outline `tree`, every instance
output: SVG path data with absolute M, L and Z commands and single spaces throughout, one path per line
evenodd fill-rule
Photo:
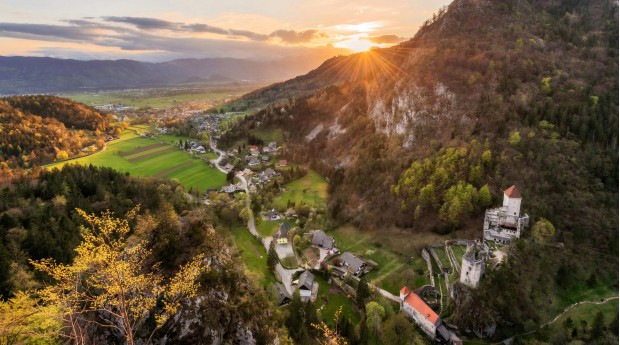
M 551 239 L 555 234 L 555 228 L 551 222 L 544 218 L 542 218 L 534 224 L 531 231 L 532 237 L 536 242 L 541 243 L 545 242 Z
M 348 344 L 345 338 L 340 333 L 338 329 L 338 325 L 335 329 L 332 329 L 323 322 L 318 323 L 320 324 L 312 323 L 313 327 L 320 332 L 321 338 L 317 339 L 317 342 L 322 345 L 346 345 Z M 337 325 L 339 324 L 340 316 L 342 312 L 342 306 L 340 306 L 334 315 L 334 323 Z
M 490 206 L 492 202 L 492 197 L 488 184 L 486 184 L 480 188 L 478 193 L 479 201 L 481 206 L 486 207 Z
M 244 223 L 247 223 L 252 216 L 252 210 L 247 208 L 244 208 L 240 211 L 239 216 Z
M 275 249 L 275 240 L 272 240 L 269 247 L 267 262 L 269 270 L 274 271 L 279 261 L 277 253 Z
M 365 303 L 365 299 L 369 297 L 370 295 L 370 290 L 365 278 L 362 277 L 359 281 L 357 286 L 356 293 L 356 302 L 357 306 L 361 309 L 364 308 Z
M 590 340 L 595 340 L 603 336 L 604 332 L 605 323 L 604 322 L 604 316 L 602 312 L 598 312 L 595 316 L 590 334 Z
M 56 159 L 59 160 L 59 161 L 68 159 L 68 153 L 64 150 L 59 150 L 56 155 Z
M 379 335 L 380 329 L 381 324 L 385 316 L 385 311 L 383 307 L 375 301 L 372 301 L 367 304 L 365 308 L 366 314 L 366 323 L 369 328 L 374 335 L 377 336 Z
M 384 344 L 401 345 L 406 345 L 413 344 L 416 338 L 412 323 L 402 313 L 398 313 L 386 320 L 381 329 L 381 338 Z
M 51 259 L 30 262 L 36 269 L 51 276 L 57 283 L 41 290 L 41 295 L 46 302 L 57 306 L 63 313 L 63 319 L 70 327 L 71 336 L 76 342 L 80 342 L 85 319 L 95 314 L 98 318 L 91 318 L 93 323 L 103 327 L 115 329 L 123 335 L 127 343 L 131 345 L 135 343 L 134 335 L 138 326 L 150 315 L 154 313 L 156 322 L 156 329 L 162 326 L 180 307 L 182 299 L 195 296 L 198 288 L 197 278 L 206 270 L 202 255 L 197 256 L 180 268 L 176 275 L 165 284 L 162 277 L 154 273 L 159 265 L 147 264 L 153 253 L 145 247 L 146 241 L 129 239 L 130 228 L 128 220 L 134 219 L 140 207 L 135 207 L 122 219 L 116 218 L 109 210 L 98 216 L 77 209 L 78 214 L 90 225 L 89 229 L 81 227 L 83 242 L 75 249 L 76 255 L 72 264 L 68 265 L 58 264 Z M 162 297 L 163 308 L 154 312 L 159 297 Z
M 55 344 L 60 343 L 59 335 L 59 331 L 62 327 L 61 318 L 62 311 L 55 305 L 38 305 L 35 296 L 31 296 L 25 292 L 19 291 L 7 302 L 0 300 L 0 344 Z
M 511 133 L 508 141 L 510 145 L 515 146 L 517 146 L 521 141 L 521 137 L 519 131 L 516 130 L 512 132 Z

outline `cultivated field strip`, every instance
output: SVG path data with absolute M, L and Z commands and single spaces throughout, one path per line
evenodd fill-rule
M 123 157 L 127 156 L 146 151 L 156 148 L 168 145 L 164 143 L 157 143 L 150 145 L 141 147 L 130 151 L 122 152 L 119 151 L 118 154 L 122 157 Z
M 130 162 L 135 162 L 150 158 L 161 154 L 177 150 L 177 148 L 175 147 L 170 147 L 151 152 L 141 155 L 127 159 L 129 163 Z
M 182 169 L 193 164 L 194 163 L 190 161 L 168 169 L 158 173 L 159 174 L 153 175 L 158 178 L 163 177 L 178 170 Z

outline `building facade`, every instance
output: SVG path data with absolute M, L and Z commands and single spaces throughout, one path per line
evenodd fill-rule
M 483 238 L 486 240 L 491 240 L 497 243 L 507 244 L 516 238 L 519 238 L 524 227 L 528 226 L 530 217 L 526 214 L 521 217 L 520 209 L 522 198 L 516 187 L 514 185 L 504 191 L 504 197 L 502 207 L 486 210 L 483 229 Z

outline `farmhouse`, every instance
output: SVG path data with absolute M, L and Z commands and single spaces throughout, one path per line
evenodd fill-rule
M 275 221 L 281 219 L 281 217 L 278 211 L 274 209 L 273 209 L 268 212 L 268 219 L 271 221 Z
M 299 292 L 301 298 L 303 302 L 307 301 L 311 298 L 314 282 L 314 275 L 307 270 L 300 275 L 298 285 Z
M 505 244 L 510 242 L 514 239 L 520 237 L 522 229 L 529 224 L 529 215 L 520 216 L 521 196 L 516 187 L 514 185 L 504 191 L 503 206 L 495 209 L 489 209 L 485 212 L 485 216 L 483 230 L 483 238 L 486 240 L 491 240 L 496 242 Z
M 279 165 L 280 167 L 284 167 L 287 166 L 288 163 L 287 160 L 279 160 Z
M 441 324 L 441 320 L 436 312 L 427 305 L 422 298 L 405 286 L 400 291 L 400 302 L 401 310 L 409 317 L 428 335 L 434 339 L 436 337 L 437 327 Z
M 313 233 L 312 238 L 312 244 L 319 247 L 329 250 L 331 250 L 332 249 L 334 245 L 334 241 L 333 237 L 328 236 L 321 230 L 317 230 Z
M 290 224 L 286 222 L 285 222 L 281 224 L 280 225 L 276 233 L 273 237 L 276 241 L 277 244 L 284 244 L 288 243 L 288 235 L 291 228 Z
M 221 189 L 222 192 L 227 193 L 234 193 L 236 190 L 237 189 L 235 185 L 231 184 L 232 185 L 224 186 Z
M 342 265 L 347 267 L 350 272 L 358 277 L 362 273 L 363 269 L 366 265 L 366 263 L 353 254 L 349 252 L 345 252 L 338 258 L 342 261 Z
M 278 293 L 278 305 L 281 306 L 289 303 L 292 299 L 291 295 L 289 293 L 284 286 L 280 283 L 276 283 L 276 285 Z
M 248 165 L 251 166 L 255 166 L 260 164 L 260 161 L 255 157 L 251 157 L 249 160 L 249 161 Z

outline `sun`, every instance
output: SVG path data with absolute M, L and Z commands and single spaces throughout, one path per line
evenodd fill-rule
M 365 39 L 361 39 L 357 37 L 351 39 L 345 40 L 337 43 L 335 46 L 341 48 L 345 48 L 357 53 L 360 52 L 364 52 L 369 50 L 376 45 Z

